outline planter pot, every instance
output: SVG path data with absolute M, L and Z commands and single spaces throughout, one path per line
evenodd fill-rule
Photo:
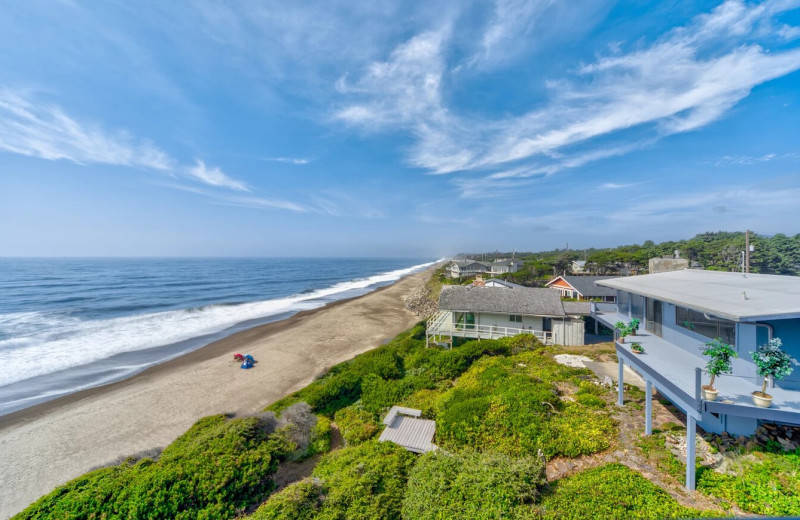
M 633 350 L 631 351 L 635 354 L 642 354 L 645 352 L 643 351 L 637 350 Z
M 701 390 L 703 399 L 709 401 L 715 401 L 718 396 L 718 389 L 710 389 L 702 386 Z
M 760 392 L 754 392 L 752 395 L 753 401 L 756 406 L 766 408 L 770 407 L 773 399 L 771 395 L 767 394 L 763 394 Z

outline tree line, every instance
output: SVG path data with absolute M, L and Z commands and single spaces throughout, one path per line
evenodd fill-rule
M 741 270 L 742 252 L 745 248 L 745 233 L 720 231 L 699 234 L 689 239 L 656 243 L 649 239 L 641 244 L 624 245 L 611 248 L 576 250 L 560 249 L 538 252 L 512 253 L 523 263 L 518 272 L 502 276 L 508 280 L 527 285 L 537 285 L 557 274 L 571 274 L 573 261 L 585 260 L 585 274 L 605 275 L 647 273 L 650 258 L 672 256 L 676 250 L 695 267 L 711 270 L 728 271 Z M 750 244 L 755 247 L 750 256 L 750 272 L 789 275 L 800 275 L 800 234 L 790 236 L 780 234 L 769 236 L 750 232 Z M 475 258 L 510 258 L 513 254 L 496 252 L 466 255 Z

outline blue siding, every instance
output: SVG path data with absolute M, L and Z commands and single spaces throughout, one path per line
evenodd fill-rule
M 781 338 L 783 345 L 783 349 L 797 360 L 800 361 L 800 320 L 795 319 L 791 320 L 778 320 L 765 322 L 773 326 L 774 332 L 774 337 Z M 793 373 L 783 380 L 776 384 L 783 388 L 795 390 L 800 390 L 800 366 L 795 366 Z M 748 352 L 747 357 L 750 357 Z

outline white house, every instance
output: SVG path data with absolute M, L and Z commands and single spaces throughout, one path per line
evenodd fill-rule
M 495 339 L 525 333 L 532 334 L 547 344 L 584 345 L 584 317 L 590 314 L 589 302 L 562 302 L 559 294 L 551 289 L 519 287 L 511 289 L 498 287 L 472 286 L 447 286 L 442 289 L 439 302 L 439 312 L 428 321 L 427 333 L 429 338 L 440 336 L 485 339 Z

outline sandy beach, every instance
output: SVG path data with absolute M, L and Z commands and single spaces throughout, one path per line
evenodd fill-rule
M 419 319 L 405 307 L 402 298 L 430 276 L 430 270 L 403 278 L 396 283 L 360 297 L 298 314 L 288 319 L 241 332 L 173 360 L 151 368 L 128 380 L 80 392 L 33 407 L 0 417 L 0 518 L 10 517 L 44 494 L 94 467 L 143 450 L 167 445 L 202 416 L 224 412 L 253 413 L 285 395 L 305 386 L 328 367 L 375 347 L 416 323 Z M 251 370 L 243 370 L 231 359 L 234 352 L 251 353 L 259 363 Z

